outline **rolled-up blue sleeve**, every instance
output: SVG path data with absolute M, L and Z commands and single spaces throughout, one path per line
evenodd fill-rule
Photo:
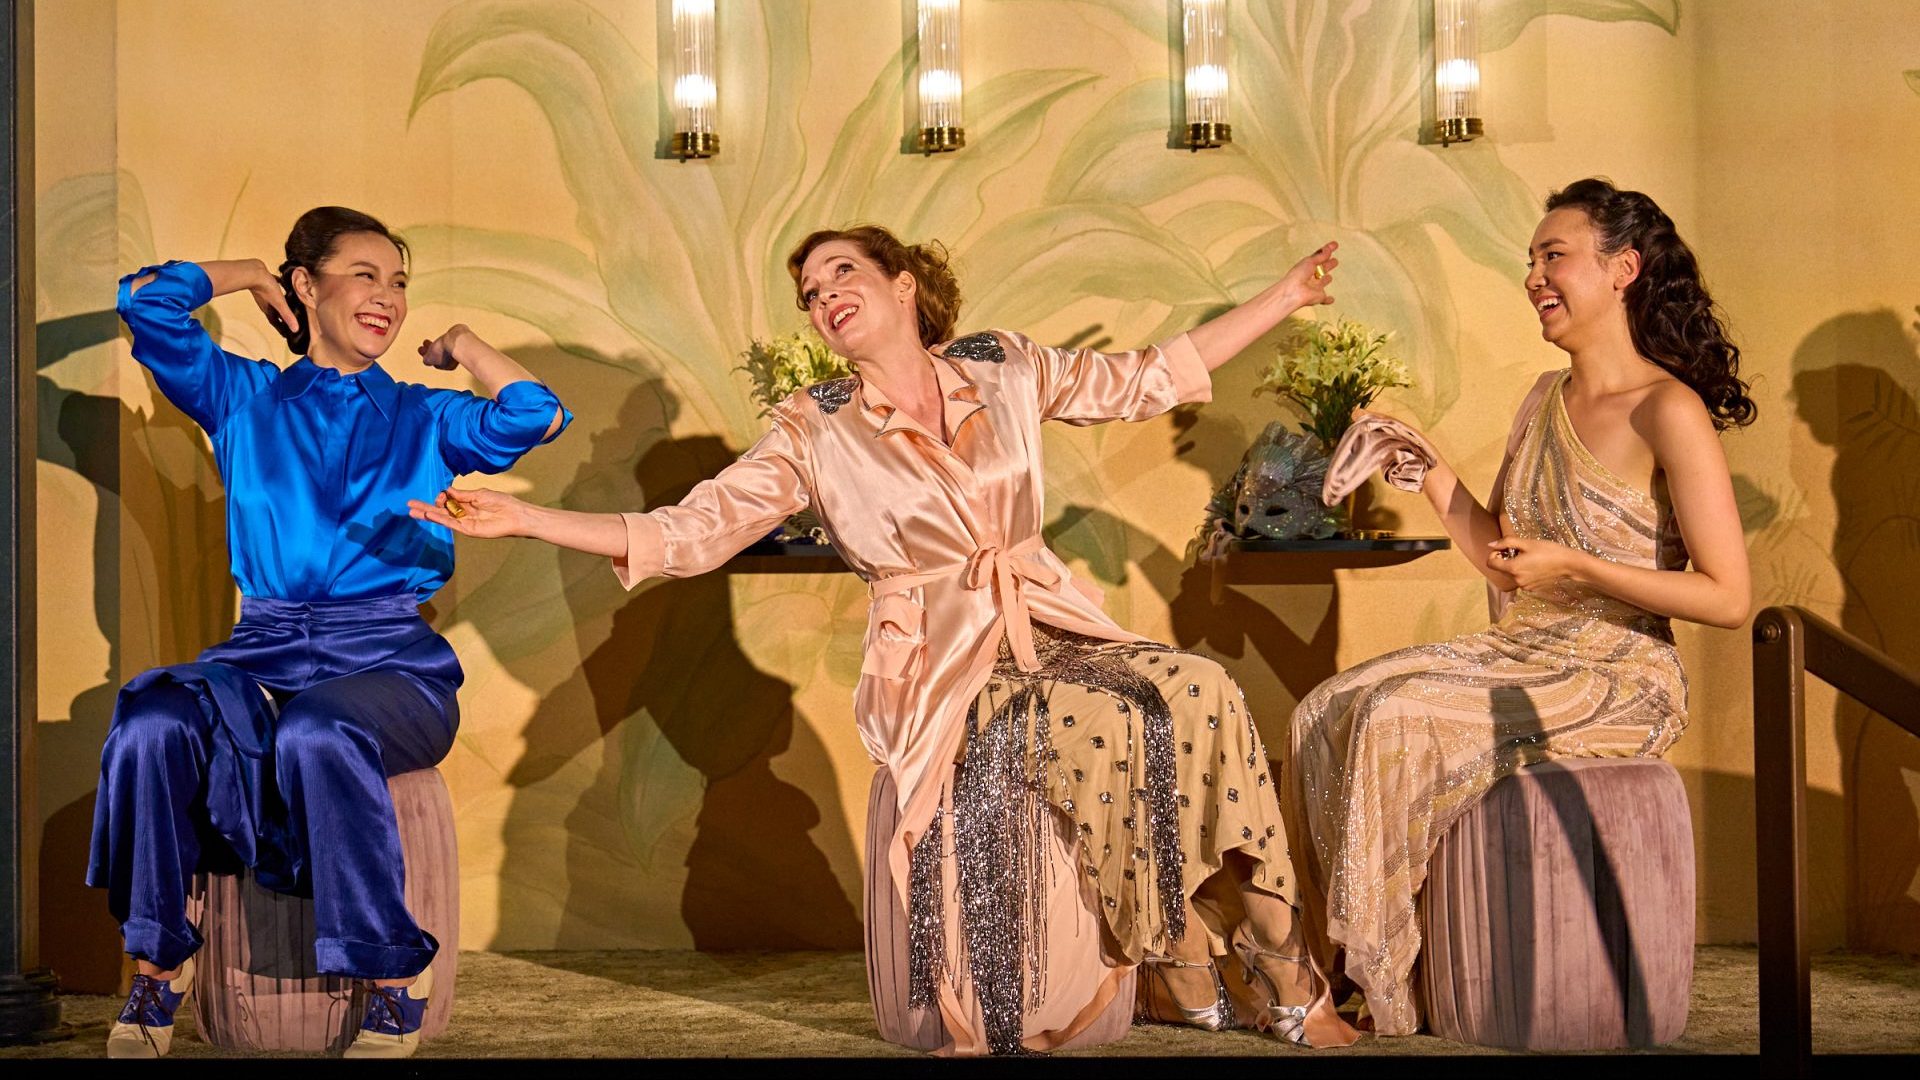
M 454 473 L 498 473 L 511 467 L 525 452 L 558 436 L 574 418 L 547 386 L 530 379 L 508 384 L 491 400 L 463 391 L 447 391 L 435 395 L 440 415 L 439 445 L 443 459 Z M 549 435 L 557 409 L 562 421 Z
M 152 374 L 162 394 L 210 434 L 215 434 L 226 418 L 277 378 L 279 369 L 268 361 L 247 359 L 222 350 L 192 313 L 212 299 L 212 285 L 202 267 L 190 262 L 172 261 L 159 266 L 145 267 L 120 279 L 116 310 L 131 332 L 133 357 Z M 150 273 L 153 278 L 135 290 L 134 281 Z

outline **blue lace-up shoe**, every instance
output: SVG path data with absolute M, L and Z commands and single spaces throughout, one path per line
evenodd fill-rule
M 412 1056 L 417 1048 L 432 985 L 432 967 L 420 972 L 413 985 L 402 987 L 369 985 L 368 1009 L 362 1028 L 342 1055 L 351 1058 L 403 1058 Z
M 163 980 L 143 974 L 134 974 L 130 996 L 108 1036 L 107 1053 L 108 1058 L 156 1058 L 168 1054 L 173 1034 L 175 1014 L 191 990 L 194 976 L 194 961 L 189 957 L 171 980 Z

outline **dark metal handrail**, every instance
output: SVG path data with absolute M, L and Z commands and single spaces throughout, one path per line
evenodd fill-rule
M 1810 959 L 1806 933 L 1806 893 L 1803 855 L 1806 839 L 1805 674 L 1809 672 L 1920 738 L 1920 673 L 1817 616 L 1799 607 L 1768 607 L 1753 623 L 1753 668 L 1759 943 L 1760 1053 L 1770 1075 L 1808 1076 L 1811 1056 Z

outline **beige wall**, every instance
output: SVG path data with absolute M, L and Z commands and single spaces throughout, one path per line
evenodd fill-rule
M 1920 195 L 1910 181 L 1920 163 L 1920 90 L 1902 72 L 1920 66 L 1920 26 L 1906 4 L 1750 5 L 1728 1 L 1706 10 L 1698 42 L 1701 228 L 1697 233 L 1721 301 L 1735 317 L 1754 369 L 1763 425 L 1730 445 L 1736 467 L 1754 484 L 1750 503 L 1768 522 L 1752 539 L 1760 600 L 1805 605 L 1912 666 L 1920 661 L 1920 422 L 1913 399 L 1919 389 L 1920 274 L 1908 254 L 1920 240 Z M 1920 820 L 1920 743 L 1810 681 L 1809 780 L 1818 793 L 1811 807 L 1816 942 L 1920 952 Z M 1699 796 L 1750 791 L 1747 661 L 1737 642 L 1713 640 L 1701 653 L 1702 691 L 1726 702 L 1723 721 L 1698 726 Z M 1751 904 L 1720 901 L 1732 926 L 1750 918 Z M 1730 823 L 1718 840 L 1730 852 L 1747 849 Z
M 901 3 L 722 3 L 722 156 L 700 164 L 659 160 L 658 13 L 651 3 L 66 0 L 39 12 L 42 388 L 42 692 L 48 950 L 67 972 L 107 972 L 96 941 L 111 934 L 97 895 L 77 887 L 97 753 L 117 685 L 148 664 L 184 658 L 223 634 L 231 614 L 219 496 L 203 437 L 153 393 L 109 321 L 113 277 L 152 258 L 277 257 L 287 226 L 307 206 L 336 201 L 378 213 L 415 242 L 412 331 L 467 320 L 551 382 L 580 418 L 566 438 L 531 455 L 501 486 L 585 510 L 659 503 L 718 467 L 756 431 L 734 355 L 752 338 L 798 325 L 778 258 L 808 228 L 866 218 L 952 245 L 970 297 L 965 327 L 1011 326 L 1048 338 L 1149 342 L 1256 288 L 1325 236 L 1344 242 L 1340 311 L 1397 331 L 1420 384 L 1397 399 L 1483 488 L 1529 374 L 1562 362 L 1538 337 L 1518 284 L 1525 240 L 1546 190 L 1592 172 L 1653 192 L 1693 242 L 1746 350 L 1762 421 L 1724 441 L 1744 495 L 1759 601 L 1804 603 L 1909 660 L 1920 658 L 1917 594 L 1915 313 L 1920 100 L 1902 73 L 1920 65 L 1920 30 L 1904 3 L 1490 2 L 1483 143 L 1421 147 L 1418 4 L 1245 4 L 1234 7 L 1235 145 L 1201 156 L 1168 150 L 1167 5 L 1060 0 L 974 0 L 966 10 L 969 148 L 937 159 L 902 154 Z M 460 741 L 444 767 L 459 806 L 465 947 L 850 946 L 857 942 L 861 826 L 869 770 L 847 716 L 865 595 L 848 576 L 720 575 L 621 594 L 600 562 L 525 543 L 462 544 L 460 572 L 432 609 L 468 667 Z M 1267 346 L 1222 373 L 1213 404 L 1191 416 L 1048 436 L 1053 543 L 1106 586 L 1116 619 L 1226 659 L 1275 743 L 1295 698 L 1339 665 L 1485 621 L 1477 575 L 1456 555 L 1354 570 L 1308 560 L 1228 584 L 1218 607 L 1182 555 L 1207 497 L 1275 407 L 1249 395 Z M 1918 949 L 1920 752 L 1817 690 L 1811 725 L 1817 943 Z M 1753 936 L 1751 728 L 1745 633 L 1685 628 L 1694 722 L 1673 757 L 1688 779 L 1700 849 L 1702 937 L 1735 942 Z M 285 357 L 243 297 L 211 306 L 228 349 Z M 1432 532 L 1421 503 L 1382 494 L 1378 519 Z M 460 385 L 394 356 L 403 377 Z

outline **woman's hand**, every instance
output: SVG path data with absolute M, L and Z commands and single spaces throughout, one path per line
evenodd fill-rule
M 1333 303 L 1333 298 L 1327 293 L 1337 261 L 1333 256 L 1338 243 L 1330 242 L 1293 266 L 1284 277 L 1265 288 L 1257 295 L 1189 331 L 1188 339 L 1209 372 L 1216 370 L 1305 305 Z
M 445 371 L 453 370 L 460 365 L 456 350 L 464 338 L 473 334 L 466 324 L 454 324 L 438 338 L 424 341 L 418 350 L 426 366 Z
M 1489 543 L 1488 567 L 1505 573 L 1522 589 L 1533 589 L 1559 581 L 1575 579 L 1585 560 L 1593 557 L 1585 552 L 1548 540 L 1523 538 L 1504 535 Z
M 445 526 L 463 535 L 482 538 L 527 535 L 530 506 L 513 496 L 490 489 L 450 489 L 438 493 L 433 503 L 409 500 L 408 505 L 411 517 Z
M 299 331 L 300 321 L 286 300 L 286 289 L 267 265 L 258 259 L 235 259 L 242 269 L 239 280 L 246 282 L 246 291 L 276 332 Z M 210 273 L 206 281 L 213 281 L 213 294 L 218 297 L 223 291 Z
M 1329 242 L 1294 265 L 1281 280 L 1293 311 L 1312 305 L 1332 304 L 1334 300 L 1327 290 L 1331 286 L 1333 273 L 1339 262 L 1334 256 L 1338 246 L 1337 242 Z
M 1354 422 L 1358 422 L 1364 417 L 1371 416 L 1393 421 L 1406 429 L 1412 436 L 1414 442 L 1427 454 L 1437 467 L 1445 467 L 1444 460 L 1419 427 L 1403 419 L 1381 411 L 1357 406 L 1352 412 L 1350 418 Z

